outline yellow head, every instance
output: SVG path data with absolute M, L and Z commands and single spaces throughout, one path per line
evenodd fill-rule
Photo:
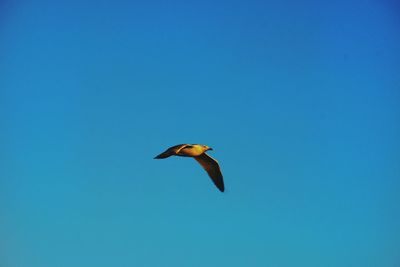
M 206 145 L 202 145 L 202 146 L 204 149 L 204 151 L 213 150 L 212 148 Z

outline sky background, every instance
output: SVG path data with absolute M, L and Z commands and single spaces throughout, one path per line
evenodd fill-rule
M 0 267 L 105 267 L 160 266 L 345 267 L 398 267 L 400 240 L 400 5 L 388 0 L 344 1 L 151 1 L 57 1 L 1 0 L 0 9 Z M 220 193 L 197 163 L 189 158 L 172 158 L 156 161 L 152 158 L 168 147 L 180 143 L 201 143 L 213 147 L 212 156 L 220 160 L 227 192 Z

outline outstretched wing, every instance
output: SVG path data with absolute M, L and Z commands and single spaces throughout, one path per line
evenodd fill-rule
M 174 146 L 167 149 L 167 150 L 160 154 L 155 157 L 155 159 L 163 159 L 169 157 L 173 155 L 175 155 L 182 149 L 190 145 L 186 144 L 180 144 L 175 146 Z
M 206 170 L 208 174 L 214 183 L 221 192 L 224 192 L 224 185 L 223 178 L 218 162 L 207 154 L 205 153 L 204 153 L 199 156 L 193 158 L 200 163 L 202 167 Z

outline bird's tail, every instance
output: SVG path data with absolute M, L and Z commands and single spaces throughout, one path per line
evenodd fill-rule
M 156 159 L 164 159 L 169 157 L 173 155 L 169 152 L 167 151 L 164 152 L 160 154 L 153 158 Z

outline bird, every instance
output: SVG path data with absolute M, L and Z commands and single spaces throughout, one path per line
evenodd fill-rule
M 171 156 L 190 157 L 194 158 L 205 170 L 208 174 L 217 188 L 223 193 L 225 189 L 224 185 L 223 178 L 219 165 L 217 161 L 206 153 L 206 151 L 210 151 L 214 149 L 206 145 L 196 144 L 180 144 L 171 147 L 155 157 L 153 159 L 163 159 L 167 158 Z

